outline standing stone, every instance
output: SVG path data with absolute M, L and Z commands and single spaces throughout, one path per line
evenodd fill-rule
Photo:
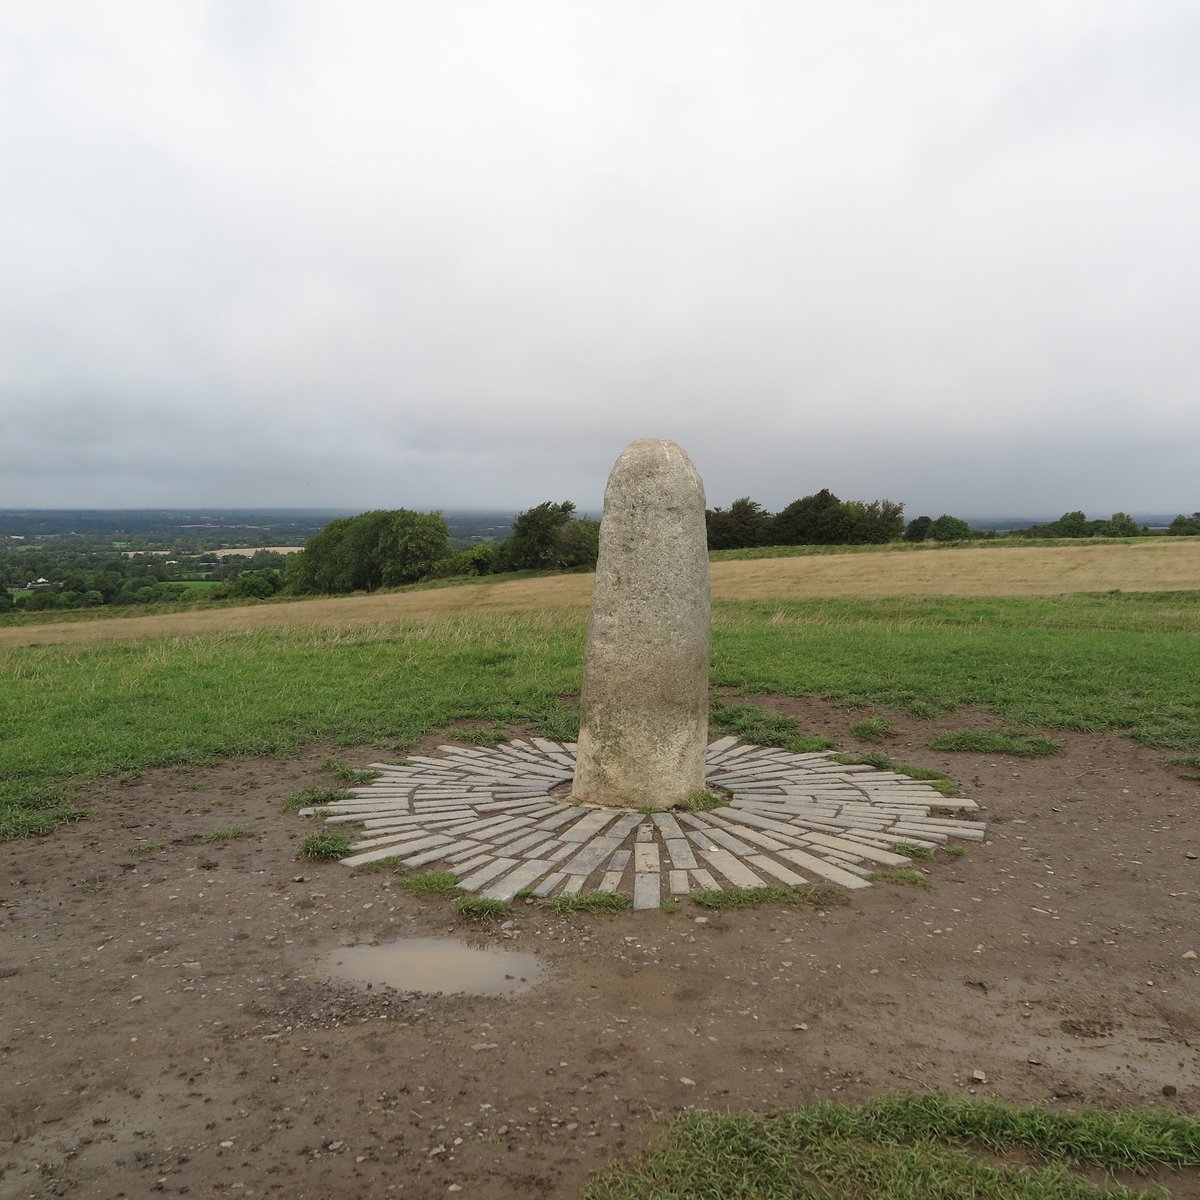
M 581 703 L 581 726 L 572 797 L 582 802 L 616 807 L 671 806 L 703 787 L 708 723 L 708 676 L 711 593 L 702 478 L 682 448 L 669 440 L 641 439 L 628 446 L 617 459 L 606 486 L 595 586 L 589 623 Z

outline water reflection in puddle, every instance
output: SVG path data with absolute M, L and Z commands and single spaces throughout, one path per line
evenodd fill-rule
M 546 978 L 546 969 L 532 953 L 473 947 L 452 939 L 438 938 L 412 938 L 376 945 L 360 945 L 340 948 L 327 956 L 324 965 L 336 978 L 365 985 L 387 985 L 399 990 L 432 993 L 487 995 L 513 994 L 528 990 Z

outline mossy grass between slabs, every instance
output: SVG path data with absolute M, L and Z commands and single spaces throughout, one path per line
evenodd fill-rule
M 908 842 L 900 841 L 889 846 L 888 849 L 893 853 L 907 857 L 914 860 L 929 860 L 934 857 L 934 853 L 931 849 Z
M 792 887 L 768 885 L 757 887 L 734 887 L 699 891 L 691 893 L 690 898 L 693 903 L 709 909 L 723 909 L 755 906 L 772 903 L 779 903 L 829 908 L 848 903 L 847 898 L 840 890 L 822 885 L 800 885 Z
M 697 789 L 692 792 L 682 801 L 673 806 L 674 811 L 695 812 L 703 812 L 712 811 L 721 807 L 729 806 L 730 802 L 729 796 L 722 791 L 716 791 L 708 789 Z
M 351 851 L 352 839 L 347 833 L 324 831 L 309 835 L 300 842 L 297 851 L 297 859 L 312 861 L 323 861 L 336 860 L 346 856 Z
M 582 1200 L 728 1200 L 790 1200 L 816 1195 L 825 1200 L 955 1200 L 966 1195 L 981 1200 L 1171 1200 L 1167 1189 L 1151 1186 L 1134 1191 L 1119 1184 L 1092 1185 L 1069 1167 L 1102 1171 L 1168 1169 L 1193 1173 L 1200 1167 L 1200 1122 L 1160 1110 L 1107 1112 L 1091 1108 L 1068 1114 L 992 1101 L 930 1095 L 883 1096 L 856 1106 L 826 1101 L 776 1115 L 693 1113 L 670 1124 L 659 1146 L 635 1158 L 602 1168 L 583 1186 Z M 995 1161 L 1007 1155 L 1050 1165 L 1038 1168 Z
M 626 896 L 613 892 L 593 891 L 555 897 L 544 902 L 544 907 L 556 915 L 593 914 L 615 914 L 629 907 L 630 901 Z
M 443 896 L 450 897 L 462 895 L 458 885 L 458 877 L 450 872 L 434 872 L 426 874 L 406 875 L 401 874 L 396 878 L 394 886 L 415 896 Z
M 833 761 L 846 765 L 868 765 L 928 783 L 931 788 L 948 797 L 956 794 L 958 789 L 957 781 L 945 773 L 931 769 L 896 763 L 881 751 L 870 751 L 862 753 L 836 753 L 829 755 Z
M 873 883 L 892 883 L 920 888 L 926 890 L 933 890 L 936 886 L 930 879 L 919 871 L 912 868 L 897 867 L 880 869 L 872 872 L 867 878 Z
M 966 730 L 947 732 L 936 736 L 926 743 L 929 748 L 943 751 L 984 753 L 1017 757 L 1043 757 L 1060 752 L 1063 748 L 1062 743 L 1015 729 L 998 729 L 994 730 Z
M 350 799 L 352 794 L 346 788 L 334 787 L 317 787 L 313 786 L 293 791 L 282 802 L 281 811 L 285 813 L 296 813 L 307 807 L 319 808 Z

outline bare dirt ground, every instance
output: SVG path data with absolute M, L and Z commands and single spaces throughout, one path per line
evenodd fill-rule
M 1200 539 L 1177 538 L 1140 544 L 1087 544 L 1046 547 L 1009 547 L 897 550 L 715 562 L 710 569 L 715 600 L 781 600 L 844 596 L 1035 596 L 1108 591 L 1164 591 L 1200 588 Z M 242 631 L 289 626 L 343 627 L 354 624 L 445 619 L 546 609 L 581 608 L 590 603 L 594 574 L 565 574 L 440 588 L 232 606 L 225 608 L 112 617 L 107 610 L 81 610 L 77 620 L 43 621 L 0 627 L 0 646 L 56 644 Z
M 98 817 L 41 840 L 0 845 L 0 1197 L 116 1198 L 154 1195 L 332 1197 L 570 1197 L 596 1166 L 650 1144 L 659 1117 L 695 1108 L 772 1111 L 813 1098 L 855 1099 L 886 1091 L 928 1089 L 1055 1105 L 1161 1106 L 1194 1115 L 1200 1107 L 1200 961 L 1182 956 L 1200 948 L 1200 788 L 1166 765 L 1168 756 L 1111 736 L 1063 735 L 1065 753 L 1036 761 L 935 753 L 922 745 L 938 729 L 993 724 L 961 712 L 940 723 L 894 718 L 903 733 L 885 747 L 896 760 L 949 770 L 986 810 L 988 842 L 926 864 L 935 891 L 880 884 L 829 911 L 774 909 L 557 918 L 536 906 L 518 906 L 511 929 L 463 928 L 446 901 L 410 899 L 385 876 L 294 861 L 310 822 L 278 813 L 283 795 L 314 783 L 325 746 L 287 763 L 261 760 L 145 776 L 92 797 Z M 318 961 L 336 946 L 441 934 L 535 952 L 550 967 L 549 981 L 518 998 L 415 995 L 334 985 L 320 976 Z M 814 701 L 755 698 L 852 747 L 851 714 Z M 256 830 L 256 839 L 210 845 L 200 835 L 235 825 Z M 1200 1197 L 1196 1174 L 1160 1178 L 1181 1197 Z M 164 845 L 152 854 L 131 853 L 138 842 Z M 343 757 L 362 764 L 378 756 L 366 750 Z

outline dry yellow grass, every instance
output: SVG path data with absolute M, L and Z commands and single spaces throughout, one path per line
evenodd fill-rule
M 1180 539 L 1158 542 L 1018 548 L 998 547 L 887 553 L 857 553 L 719 562 L 712 565 L 714 599 L 739 600 L 849 596 L 876 597 L 909 595 L 1028 596 L 1115 590 L 1144 591 L 1200 589 L 1200 540 Z M 441 619 L 527 610 L 580 607 L 590 603 L 592 575 L 565 575 L 410 592 L 311 600 L 198 611 L 0 628 L 0 646 L 90 642 L 242 631 L 281 626 L 338 626 Z

